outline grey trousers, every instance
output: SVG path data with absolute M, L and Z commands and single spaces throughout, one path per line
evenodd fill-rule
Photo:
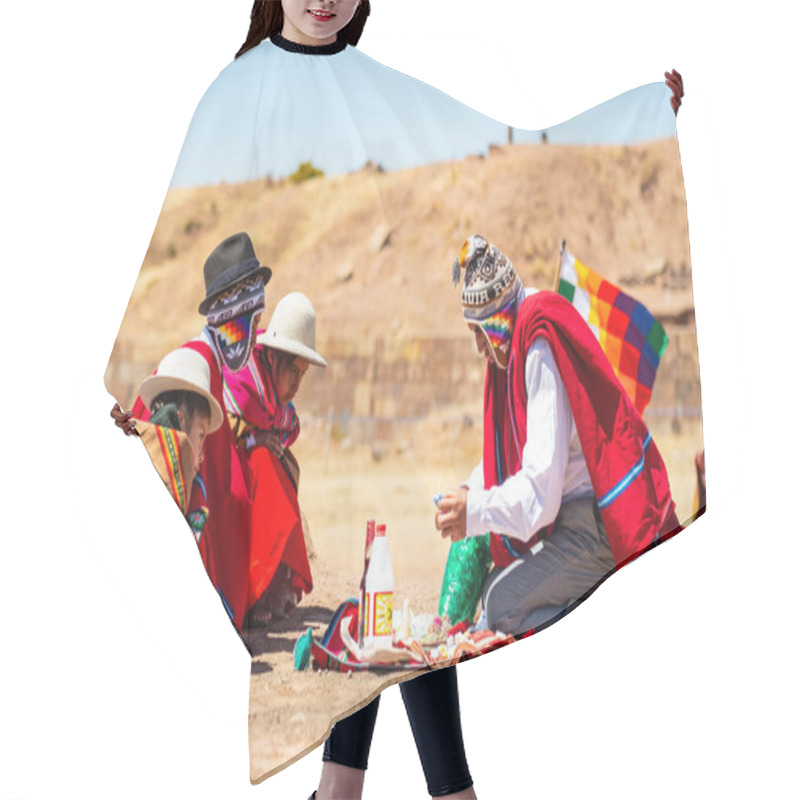
M 553 620 L 606 577 L 616 566 L 594 496 L 570 501 L 562 506 L 552 534 L 505 568 L 492 568 L 483 583 L 482 598 L 489 628 L 509 634 L 523 633 Z

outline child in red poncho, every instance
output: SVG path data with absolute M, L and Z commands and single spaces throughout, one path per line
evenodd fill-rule
M 145 379 L 139 388 L 140 398 L 150 414 L 149 421 L 138 421 L 137 428 L 143 443 L 167 488 L 189 524 L 213 582 L 213 560 L 210 556 L 208 537 L 203 537 L 203 529 L 209 514 L 205 484 L 201 474 L 205 438 L 219 429 L 223 422 L 222 408 L 210 392 L 210 373 L 207 362 L 200 354 L 188 348 L 179 348 L 163 358 L 155 374 Z

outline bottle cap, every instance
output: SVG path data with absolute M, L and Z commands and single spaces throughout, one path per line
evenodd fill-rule
M 386 525 L 384 524 L 378 524 L 376 528 L 376 536 L 381 537 L 386 535 Z

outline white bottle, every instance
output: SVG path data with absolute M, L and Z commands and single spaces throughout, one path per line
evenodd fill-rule
M 365 612 L 364 646 L 367 651 L 392 648 L 393 573 L 385 525 L 377 525 L 364 587 Z

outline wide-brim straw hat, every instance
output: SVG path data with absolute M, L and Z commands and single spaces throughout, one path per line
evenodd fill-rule
M 262 279 L 264 286 L 270 280 L 272 272 L 270 268 L 261 264 L 256 257 L 251 239 L 247 233 L 241 232 L 226 238 L 214 249 L 207 259 L 204 266 L 204 277 L 206 289 L 206 297 L 199 307 L 199 313 L 205 316 L 214 300 L 245 279 L 257 275 Z
M 276 305 L 266 331 L 258 335 L 257 340 L 258 344 L 307 359 L 310 363 L 323 367 L 327 366 L 327 361 L 315 350 L 316 315 L 310 300 L 301 292 L 292 292 L 283 297 Z
M 170 391 L 188 391 L 205 397 L 209 404 L 211 415 L 208 433 L 212 433 L 221 427 L 223 420 L 223 411 L 218 402 L 210 392 L 210 369 L 204 357 L 191 348 L 180 348 L 167 354 L 159 364 L 155 374 L 143 380 L 139 389 L 140 396 L 149 410 L 153 401 L 162 393 Z

